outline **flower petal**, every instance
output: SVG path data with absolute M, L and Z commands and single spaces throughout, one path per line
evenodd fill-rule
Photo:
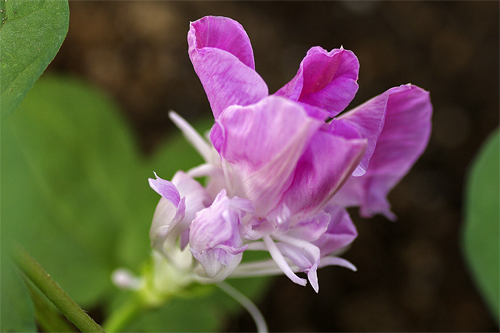
M 181 200 L 180 194 L 178 190 L 175 185 L 171 182 L 158 177 L 155 172 L 156 179 L 149 178 L 150 187 L 159 194 L 167 200 L 171 202 L 176 208 L 179 206 L 180 198 Z
M 299 271 L 307 273 L 309 281 L 316 292 L 319 292 L 319 287 L 316 272 L 320 259 L 320 251 L 318 247 L 309 242 L 291 237 L 287 236 L 272 236 L 280 242 L 276 242 L 277 247 L 282 254 L 293 262 L 298 267 Z
M 254 209 L 253 204 L 248 200 L 235 197 L 231 199 L 228 198 L 225 190 L 222 190 L 216 198 L 211 206 L 198 212 L 190 227 L 190 249 L 192 254 L 201 264 L 209 277 L 213 277 L 219 273 L 225 266 L 230 266 L 234 260 L 241 260 L 240 254 L 248 247 L 243 245 L 240 233 L 240 226 L 242 217 L 247 213 L 252 213 Z
M 357 230 L 350 217 L 348 212 L 343 207 L 334 205 L 330 205 L 325 208 L 323 212 L 330 215 L 330 222 L 326 231 L 313 243 L 320 248 L 321 256 L 324 257 L 329 255 L 343 248 L 351 243 L 357 236 Z
M 184 219 L 186 211 L 185 198 L 181 198 L 179 191 L 173 183 L 158 177 L 155 172 L 156 179 L 149 179 L 150 186 L 158 193 L 162 196 L 155 210 L 151 227 L 149 232 L 152 247 L 158 249 L 159 251 L 163 251 L 165 243 L 173 244 L 181 233 L 188 227 L 180 225 L 180 222 Z
M 389 90 L 384 93 L 374 98 L 352 110 L 332 120 L 328 129 L 337 135 L 341 135 L 347 138 L 351 138 L 357 135 L 362 138 L 366 138 L 368 141 L 367 149 L 359 165 L 353 173 L 354 176 L 361 176 L 366 172 L 370 159 L 373 154 L 378 139 L 383 129 L 389 97 L 395 91 Z M 403 86 L 397 89 L 404 90 L 408 86 Z
M 195 70 L 204 88 L 216 120 L 225 108 L 231 105 L 247 105 L 255 103 L 268 95 L 267 85 L 254 69 L 253 53 L 249 38 L 241 25 L 237 22 L 228 18 L 208 16 L 191 23 L 188 35 L 189 55 Z
M 313 216 L 305 218 L 301 220 L 290 229 L 286 234 L 288 236 L 303 240 L 310 242 L 316 241 L 322 235 L 327 231 L 331 219 L 330 215 L 322 211 L 317 214 Z
M 182 251 L 189 241 L 189 232 L 188 228 L 195 217 L 196 213 L 201 210 L 210 205 L 211 199 L 207 191 L 202 185 L 187 174 L 182 171 L 178 171 L 172 179 L 172 183 L 174 184 L 185 201 L 185 215 L 178 227 L 182 229 L 179 240 L 179 245 Z
M 277 91 L 275 95 L 282 96 L 301 102 L 325 109 L 329 114 L 331 118 L 344 110 L 354 97 L 357 91 L 358 87 L 357 81 L 359 69 L 359 63 L 357 58 L 353 52 L 342 49 L 334 49 L 329 52 L 320 47 L 313 47 L 307 53 L 301 63 L 298 71 L 295 77 L 286 85 Z
M 298 162 L 294 171 L 293 180 L 290 186 L 283 196 L 282 202 L 291 210 L 292 214 L 304 215 L 309 214 L 315 214 L 332 197 L 351 175 L 361 159 L 365 151 L 367 143 L 365 139 L 357 139 L 347 140 L 342 137 L 333 135 L 325 131 L 318 131 L 310 141 L 310 143 Z
M 206 16 L 190 24 L 190 30 L 188 33 L 188 38 L 190 42 L 189 46 L 194 46 L 197 48 L 204 48 L 206 47 L 219 49 L 230 53 L 237 57 L 243 64 L 255 70 L 253 52 L 250 40 L 244 29 L 240 23 L 230 18 L 218 16 Z
M 225 110 L 212 129 L 210 137 L 216 149 L 229 166 L 234 183 L 234 194 L 239 196 L 248 198 L 254 202 L 257 208 L 257 215 L 262 218 L 271 210 L 276 207 L 280 198 L 290 181 L 289 177 L 292 173 L 309 140 L 323 123 L 316 119 L 309 117 L 299 104 L 280 97 L 270 96 L 258 103 L 247 107 L 232 106 Z
M 351 177 L 333 199 L 332 203 L 347 206 L 359 205 L 361 209 L 361 216 L 370 217 L 378 213 L 382 213 L 392 220 L 396 217 L 390 210 L 390 205 L 386 198 L 389 192 L 406 174 L 414 163 L 423 152 L 430 137 L 432 108 L 428 92 L 416 86 L 406 85 L 390 89 L 387 93 L 389 95 L 387 103 L 385 123 L 379 138 L 365 174 L 360 177 Z

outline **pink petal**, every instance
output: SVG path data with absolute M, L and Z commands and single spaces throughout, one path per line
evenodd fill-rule
M 389 90 L 384 93 L 374 98 L 337 118 L 332 120 L 329 128 L 333 133 L 347 137 L 351 137 L 355 131 L 361 138 L 366 138 L 368 141 L 367 149 L 359 165 L 353 174 L 355 176 L 361 176 L 366 172 L 370 159 L 373 154 L 378 139 L 383 129 L 389 97 L 395 91 Z M 410 88 L 407 86 L 397 88 L 402 90 Z
M 350 217 L 348 212 L 343 207 L 334 205 L 329 205 L 324 209 L 324 213 L 327 213 L 331 216 L 327 231 L 321 235 L 318 240 L 313 243 L 320 248 L 322 257 L 327 256 L 343 248 L 351 243 L 357 236 L 357 230 Z
M 324 204 L 332 197 L 351 175 L 354 170 L 359 163 L 365 151 L 367 143 L 365 139 L 355 139 L 349 140 L 342 137 L 333 135 L 325 131 L 318 131 L 311 140 L 309 145 L 298 162 L 296 167 L 291 185 L 284 195 L 282 202 L 291 209 L 292 214 L 297 214 L 301 215 L 312 214 L 321 209 Z
M 389 192 L 406 174 L 425 149 L 430 138 L 432 107 L 428 93 L 420 88 L 412 85 L 405 85 L 391 89 L 384 93 L 389 95 L 387 102 L 385 124 L 379 138 L 365 174 L 360 177 L 351 177 L 333 199 L 333 203 L 344 205 L 359 205 L 361 209 L 361 215 L 367 217 L 380 213 L 384 214 L 390 219 L 395 219 L 395 215 L 390 210 L 390 205 L 386 198 Z
M 323 211 L 315 215 L 301 220 L 296 224 L 287 232 L 287 236 L 289 236 L 311 242 L 315 241 L 323 235 L 327 231 L 330 221 L 331 216 Z
M 189 241 L 189 231 L 188 229 L 197 212 L 210 205 L 211 201 L 210 197 L 206 189 L 189 175 L 182 171 L 177 171 L 172 179 L 172 183 L 174 184 L 185 201 L 185 215 L 181 223 L 182 229 L 183 230 L 179 237 L 179 246 L 183 250 Z
M 177 208 L 179 204 L 181 198 L 178 190 L 175 185 L 171 182 L 158 177 L 155 172 L 156 179 L 149 178 L 149 183 L 151 188 L 163 197 L 169 201 Z
M 190 30 L 188 34 L 189 54 L 195 70 L 201 81 L 207 95 L 216 120 L 225 108 L 231 105 L 247 105 L 255 103 L 268 95 L 268 89 L 266 84 L 260 76 L 255 72 L 254 67 L 253 53 L 249 38 L 241 25 L 236 21 L 222 17 L 208 16 L 191 23 Z
M 307 52 L 306 56 L 302 61 L 295 77 L 286 85 L 277 91 L 275 95 L 282 96 L 301 102 L 325 109 L 329 114 L 331 118 L 344 110 L 354 97 L 358 89 L 357 80 L 359 68 L 359 63 L 353 52 L 342 49 L 334 49 L 328 52 L 320 47 L 313 47 Z
M 193 255 L 201 264 L 209 276 L 212 277 L 219 273 L 223 266 L 229 266 L 233 260 L 242 260 L 240 254 L 249 246 L 243 245 L 240 233 L 240 226 L 242 217 L 247 213 L 253 213 L 254 207 L 252 203 L 248 200 L 235 197 L 229 199 L 226 194 L 226 190 L 222 190 L 216 198 L 211 206 L 198 212 L 195 219 L 191 223 L 189 236 L 190 242 L 190 249 Z
M 237 57 L 239 61 L 252 69 L 255 69 L 253 54 L 250 40 L 244 29 L 240 23 L 232 19 L 218 16 L 206 16 L 190 24 L 190 30 L 188 34 L 189 45 L 194 46 L 199 49 L 204 48 L 216 48 L 230 53 Z
M 168 240 L 172 243 L 174 243 L 178 236 L 189 227 L 188 223 L 182 223 L 186 213 L 185 197 L 181 197 L 179 192 L 173 183 L 160 178 L 155 173 L 156 179 L 149 179 L 150 186 L 158 193 L 162 196 L 155 210 L 152 223 L 149 234 L 151 241 L 153 247 L 161 251 L 163 250 L 162 244 Z
M 212 129 L 210 136 L 215 148 L 229 165 L 234 173 L 236 195 L 248 198 L 254 202 L 258 210 L 257 215 L 262 217 L 277 206 L 278 201 L 290 181 L 290 177 L 309 140 L 323 123 L 316 119 L 307 116 L 303 108 L 298 104 L 280 97 L 271 96 L 254 105 L 246 107 L 233 106 L 226 109 Z

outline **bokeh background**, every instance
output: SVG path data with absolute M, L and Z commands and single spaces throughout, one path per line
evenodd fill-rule
M 409 174 L 389 196 L 398 219 L 395 224 L 379 216 L 367 221 L 351 211 L 360 236 L 344 256 L 359 268 L 356 273 L 337 267 L 327 267 L 319 271 L 320 291 L 318 295 L 309 287 L 299 287 L 283 276 L 276 279 L 267 295 L 258 304 L 267 320 L 271 331 L 499 331 L 469 276 L 461 251 L 463 185 L 468 166 L 481 144 L 499 124 L 499 1 L 432 2 L 416 1 L 253 2 L 233 1 L 70 1 L 70 26 L 68 36 L 48 71 L 77 76 L 99 87 L 113 97 L 123 110 L 123 115 L 136 133 L 138 142 L 146 157 L 153 153 L 160 142 L 175 131 L 166 114 L 171 108 L 191 121 L 212 116 L 208 101 L 188 58 L 186 37 L 190 22 L 206 15 L 221 15 L 233 18 L 244 26 L 253 44 L 257 69 L 273 93 L 294 76 L 301 60 L 310 47 L 319 45 L 328 50 L 342 46 L 354 52 L 360 60 L 359 91 L 351 106 L 355 106 L 393 86 L 408 83 L 416 84 L 430 91 L 434 107 L 433 131 L 428 149 Z M 248 314 L 243 313 L 226 324 L 226 331 L 252 331 L 255 327 Z

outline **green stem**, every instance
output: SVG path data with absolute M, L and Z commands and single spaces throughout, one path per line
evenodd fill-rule
M 125 328 L 141 313 L 147 309 L 147 307 L 139 295 L 134 293 L 131 298 L 128 299 L 128 301 L 122 303 L 122 305 L 114 311 L 112 313 L 103 324 L 105 331 L 110 333 L 113 332 L 117 332 L 121 331 Z
M 59 311 L 33 284 L 30 280 L 24 277 L 24 280 L 27 286 L 33 302 L 35 312 L 35 316 L 38 324 L 43 332 L 78 332 L 75 327 L 68 323 L 68 322 Z
M 83 332 L 105 332 L 101 326 L 100 326 L 83 310 L 69 296 L 44 270 L 20 245 L 16 245 L 13 252 L 13 258 L 19 268 L 59 310 L 65 316 L 79 329 Z

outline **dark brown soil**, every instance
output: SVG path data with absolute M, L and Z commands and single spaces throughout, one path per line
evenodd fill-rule
M 390 199 L 399 220 L 394 224 L 379 216 L 371 220 L 362 220 L 352 211 L 360 236 L 344 256 L 359 268 L 356 273 L 337 267 L 325 268 L 319 271 L 320 293 L 295 285 L 283 277 L 277 279 L 270 292 L 259 304 L 273 331 L 499 331 L 475 288 L 465 265 L 460 247 L 461 241 L 463 186 L 465 172 L 478 147 L 499 122 L 499 3 L 495 1 L 433 2 L 402 1 L 378 2 L 339 1 L 333 2 L 172 2 L 72 1 L 70 5 L 71 14 L 69 35 L 49 70 L 74 74 L 99 86 L 116 99 L 136 133 L 145 154 L 153 152 L 159 140 L 167 136 L 172 127 L 166 113 L 172 108 L 190 120 L 211 115 L 207 99 L 188 58 L 186 36 L 190 22 L 206 15 L 223 15 L 236 19 L 245 27 L 253 43 L 257 69 L 274 92 L 294 76 L 300 61 L 309 47 L 319 45 L 329 50 L 342 46 L 355 52 L 360 62 L 359 92 L 351 106 L 355 106 L 393 86 L 411 82 L 430 91 L 434 106 L 433 132 L 428 149 L 409 174 L 391 194 Z M 252 331 L 254 326 L 249 316 L 244 313 L 227 324 L 226 331 Z

